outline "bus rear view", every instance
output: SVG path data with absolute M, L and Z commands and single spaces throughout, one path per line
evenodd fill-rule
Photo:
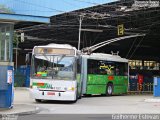
M 73 47 L 69 45 L 68 45 L 48 44 L 50 45 L 42 46 L 35 46 L 32 53 L 31 72 L 31 78 L 30 87 L 31 85 L 30 92 L 32 97 L 38 102 L 42 101 L 43 100 L 51 100 L 70 101 L 76 101 L 77 99 L 77 89 L 76 72 L 75 68 L 76 64 L 76 48 Z

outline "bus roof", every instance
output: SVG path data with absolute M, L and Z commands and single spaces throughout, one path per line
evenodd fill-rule
M 51 44 L 40 46 L 36 46 L 33 48 L 38 47 L 51 48 L 60 48 L 71 49 L 75 49 L 76 51 L 76 48 L 68 44 L 59 44 L 51 43 Z
M 81 56 L 88 59 L 101 60 L 113 61 L 120 62 L 124 62 L 128 63 L 128 59 L 122 58 L 118 55 L 107 54 L 101 53 L 93 53 L 90 55 L 83 55 Z

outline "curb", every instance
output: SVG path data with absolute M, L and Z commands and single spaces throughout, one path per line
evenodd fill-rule
M 13 115 L 23 116 L 26 115 L 36 114 L 40 112 L 41 111 L 39 107 L 35 107 L 35 110 L 34 111 L 30 111 L 18 113 L 12 114 Z
M 36 114 L 40 112 L 42 110 L 38 107 L 34 106 L 36 108 L 34 110 L 22 112 L 19 112 L 15 113 L 17 112 L 13 113 L 15 112 L 7 114 L 6 113 L 2 113 L 2 115 L 0 112 L 0 119 L 1 117 L 2 119 L 3 115 L 13 115 L 22 116 L 27 115 Z M 11 107 L 11 109 L 12 109 L 12 108 Z

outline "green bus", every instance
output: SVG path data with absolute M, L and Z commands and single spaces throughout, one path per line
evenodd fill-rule
M 127 93 L 128 79 L 128 60 L 121 57 L 117 55 L 106 54 L 100 53 L 93 53 L 89 55 L 79 52 L 76 48 L 69 45 L 57 44 L 48 44 L 50 45 L 38 46 L 34 46 L 32 53 L 31 71 L 30 86 L 30 93 L 33 98 L 38 102 L 45 100 L 73 101 L 75 101 L 83 95 L 93 95 L 98 94 L 103 95 L 122 94 Z

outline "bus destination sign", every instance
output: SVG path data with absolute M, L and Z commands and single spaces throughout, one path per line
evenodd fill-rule
M 75 55 L 75 50 L 73 49 L 66 49 L 62 48 L 64 49 L 58 48 L 42 48 L 39 47 L 35 48 L 35 49 L 34 53 L 37 54 L 58 54 L 71 55 Z

